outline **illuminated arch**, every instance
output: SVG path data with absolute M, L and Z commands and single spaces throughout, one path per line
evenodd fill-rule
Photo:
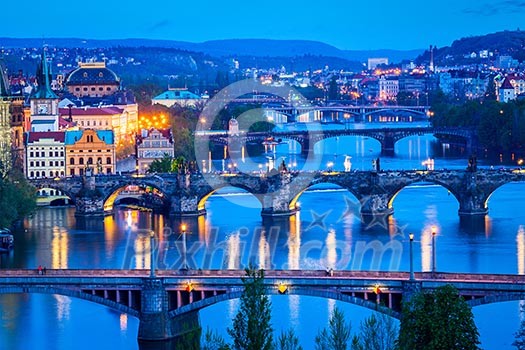
M 450 188 L 447 184 L 437 180 L 431 179 L 414 179 L 413 181 L 404 184 L 398 188 L 391 194 L 389 194 L 388 207 L 389 209 L 393 208 L 393 203 L 398 194 L 404 189 L 409 186 L 420 183 L 430 183 L 438 185 L 444 188 L 450 193 L 453 195 L 459 206 L 461 202 L 458 195 L 455 191 L 455 190 Z
M 168 196 L 157 186 L 153 184 L 145 182 L 139 183 L 122 183 L 113 188 L 108 192 L 110 193 L 104 200 L 104 211 L 107 212 L 113 210 L 114 205 L 115 201 L 120 194 L 129 186 L 136 186 L 140 188 L 140 189 L 144 189 L 150 187 L 157 191 L 162 197 L 165 204 L 169 201 Z
M 260 202 L 261 206 L 265 206 L 264 205 L 263 201 L 260 195 L 253 193 L 251 188 L 247 186 L 239 184 L 234 184 L 234 185 L 226 183 L 227 184 L 222 184 L 218 185 L 209 192 L 201 196 L 198 203 L 198 211 L 205 210 L 205 205 L 207 200 L 216 192 L 221 189 L 229 187 L 238 188 L 243 190 L 253 195 Z
M 297 193 L 292 199 L 289 203 L 289 210 L 299 210 L 300 208 L 297 204 L 298 201 L 300 196 L 305 192 L 315 186 L 323 184 L 328 184 L 332 185 L 337 186 L 338 189 L 342 189 L 347 191 L 355 197 L 357 203 L 359 201 L 358 197 L 359 198 L 351 189 L 347 188 L 342 185 L 337 183 L 338 182 L 322 179 L 324 178 L 320 178 L 315 180 L 307 187 L 306 187 Z

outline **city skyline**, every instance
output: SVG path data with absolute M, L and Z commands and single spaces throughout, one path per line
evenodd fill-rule
M 400 50 L 423 49 L 429 45 L 448 46 L 456 39 L 505 30 L 517 30 L 525 12 L 525 1 L 508 1 L 484 2 L 444 0 L 438 6 L 422 5 L 414 0 L 408 0 L 404 2 L 379 0 L 372 5 L 363 2 L 331 0 L 326 1 L 320 6 L 315 2 L 301 2 L 294 0 L 284 3 L 272 0 L 261 3 L 246 3 L 236 0 L 222 5 L 206 0 L 196 3 L 185 3 L 182 9 L 179 4 L 154 2 L 146 7 L 136 0 L 128 2 L 127 6 L 95 0 L 91 2 L 89 7 L 82 4 L 68 4 L 63 18 L 57 17 L 57 8 L 65 8 L 64 1 L 52 0 L 43 9 L 36 1 L 30 0 L 24 10 L 27 18 L 35 19 L 21 23 L 18 16 L 7 16 L 4 23 L 2 37 L 25 38 L 37 38 L 74 37 L 88 39 L 117 39 L 136 38 L 199 42 L 212 40 L 257 38 L 266 39 L 309 40 L 320 41 L 347 50 L 396 49 Z M 15 13 L 18 9 L 14 2 L 4 4 L 5 13 Z

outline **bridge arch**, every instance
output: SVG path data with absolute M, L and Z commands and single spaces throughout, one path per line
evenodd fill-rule
M 18 286 L 14 287 L 10 286 L 11 287 L 0 287 L 0 294 L 16 294 L 33 293 L 53 295 L 61 295 L 84 300 L 103 305 L 111 309 L 139 318 L 140 312 L 133 308 L 99 296 L 90 294 L 77 290 L 45 286 L 46 287 L 32 286 Z
M 299 198 L 307 191 L 315 188 L 316 186 L 319 187 L 319 185 L 332 185 L 338 189 L 346 190 L 348 192 L 355 198 L 355 202 L 359 203 L 359 196 L 352 189 L 347 187 L 343 184 L 333 180 L 334 179 L 325 179 L 322 177 L 316 179 L 306 187 L 300 190 L 290 201 L 288 205 L 290 210 L 299 210 L 301 206 L 300 205 Z
M 207 200 L 214 194 L 218 191 L 222 190 L 229 187 L 234 188 L 240 189 L 256 198 L 263 208 L 264 204 L 263 199 L 263 196 L 260 195 L 253 192 L 253 189 L 246 185 L 238 183 L 234 184 L 224 183 L 220 183 L 213 187 L 209 189 L 205 192 L 200 194 L 198 198 L 198 202 L 197 206 L 199 211 L 205 210 Z
M 47 205 L 51 206 L 56 205 L 65 205 L 74 204 L 74 197 L 73 197 L 65 191 L 61 189 L 57 188 L 53 188 L 49 186 L 40 186 L 37 190 L 37 205 Z
M 334 289 L 317 289 L 294 287 L 289 287 L 286 295 L 297 295 L 317 297 L 332 299 L 352 304 L 385 314 L 396 319 L 401 319 L 401 313 L 384 306 L 372 301 L 362 299 L 342 293 L 341 291 Z M 169 317 L 173 318 L 196 311 L 200 310 L 204 308 L 218 303 L 224 301 L 235 299 L 239 299 L 242 295 L 242 291 L 235 291 L 206 298 L 180 307 L 169 312 Z M 267 288 L 267 293 L 270 295 L 281 295 L 276 288 Z
M 67 186 L 61 186 L 61 185 L 57 183 L 56 185 L 52 183 L 47 182 L 45 183 L 35 185 L 35 190 L 36 188 L 37 195 L 43 191 L 51 190 L 56 191 L 58 191 L 63 194 L 64 197 L 67 197 L 74 203 L 76 196 L 71 192 L 70 191 Z M 48 194 L 51 195 L 51 192 Z
M 503 302 L 514 301 L 518 301 L 525 300 L 525 292 L 519 292 L 517 293 L 510 293 L 490 295 L 484 296 L 484 297 L 467 300 L 467 304 L 468 304 L 472 307 L 489 304 Z
M 115 202 L 120 195 L 124 192 L 131 187 L 137 187 L 133 190 L 144 191 L 144 195 L 151 194 L 153 197 L 149 199 L 154 203 L 147 203 L 150 204 L 155 205 L 155 208 L 160 207 L 167 207 L 169 204 L 169 196 L 160 188 L 155 184 L 148 182 L 135 182 L 131 181 L 133 182 L 120 183 L 110 189 L 104 199 L 103 203 L 104 211 L 107 212 L 113 210 Z
M 438 185 L 446 189 L 448 193 L 453 195 L 459 206 L 461 203 L 460 197 L 456 190 L 452 188 L 447 184 L 441 181 L 434 179 L 414 179 L 407 182 L 397 187 L 392 191 L 388 195 L 388 208 L 391 209 L 393 208 L 393 203 L 395 199 L 402 190 L 410 186 L 418 184 L 426 184 L 430 183 L 433 184 Z

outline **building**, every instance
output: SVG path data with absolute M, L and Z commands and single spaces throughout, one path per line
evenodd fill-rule
M 114 135 L 112 130 L 104 130 L 84 129 L 86 130 L 65 131 L 65 154 L 66 172 L 67 176 L 81 176 L 85 174 L 88 169 L 94 174 L 111 174 L 115 172 L 115 150 Z
M 30 132 L 26 133 L 25 150 L 25 171 L 26 177 L 30 179 L 41 178 L 52 178 L 65 176 L 65 150 L 64 145 L 65 137 L 65 133 L 60 131 L 52 131 L 50 132 Z
M 8 173 L 12 165 L 11 150 L 11 118 L 10 107 L 11 103 L 7 80 L 3 65 L 0 65 L 0 176 L 3 177 Z
M 139 173 L 143 174 L 147 172 L 151 164 L 155 160 L 159 160 L 166 156 L 174 157 L 174 147 L 171 129 L 157 129 L 153 128 L 149 130 L 142 130 L 141 134 L 137 136 L 136 145 L 137 143 L 137 164 Z
M 59 120 L 58 111 L 58 106 L 59 98 L 53 91 L 51 88 L 51 74 L 47 60 L 46 50 L 44 49 L 41 62 L 37 69 L 36 77 L 38 85 L 30 97 L 30 131 L 34 132 L 47 131 L 58 131 Z
M 514 86 L 511 83 L 511 79 L 507 76 L 503 81 L 501 85 L 498 90 L 498 101 L 501 102 L 505 103 L 512 100 L 516 99 L 516 94 Z
M 134 137 L 137 126 L 137 113 L 132 113 L 119 106 L 103 106 L 101 107 L 83 107 L 61 108 L 59 112 L 61 118 L 72 122 L 81 129 L 108 130 L 113 130 L 116 145 L 126 142 L 132 142 Z
M 177 104 L 183 107 L 194 106 L 203 100 L 201 97 L 187 90 L 188 89 L 169 88 L 168 90 L 158 95 L 152 99 L 152 104 L 160 104 L 165 106 L 169 108 L 176 104 Z
M 399 81 L 397 77 L 386 76 L 382 75 L 379 80 L 379 99 L 383 101 L 387 101 L 395 99 L 399 91 Z
M 107 68 L 105 62 L 93 62 L 85 63 L 79 62 L 79 67 L 71 72 L 66 79 L 65 84 L 68 92 L 73 95 L 79 98 L 86 97 L 101 97 L 113 94 L 120 89 L 120 79 L 113 71 Z
M 26 120 L 24 101 L 23 96 L 12 96 L 10 109 L 11 119 L 11 147 L 13 166 L 19 169 L 24 169 L 25 150 L 24 145 L 24 136 Z
M 368 58 L 368 70 L 372 70 L 376 68 L 377 66 L 382 65 L 388 65 L 388 58 Z

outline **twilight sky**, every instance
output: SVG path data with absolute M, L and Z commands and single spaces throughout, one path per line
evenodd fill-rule
M 296 39 L 318 40 L 345 49 L 377 49 L 381 48 L 402 49 L 426 48 L 430 44 L 441 46 L 449 45 L 454 39 L 504 30 L 525 29 L 525 0 L 438 0 L 431 2 L 427 0 L 301 0 L 228 0 L 224 1 L 210 0 L 157 0 L 141 1 L 99 0 L 77 1 L 51 0 L 44 1 L 26 0 L 22 4 L 16 1 L 7 1 L 2 4 L 3 21 L 0 37 L 74 37 L 94 39 L 141 38 L 176 40 L 198 42 L 217 39 L 248 38 Z

